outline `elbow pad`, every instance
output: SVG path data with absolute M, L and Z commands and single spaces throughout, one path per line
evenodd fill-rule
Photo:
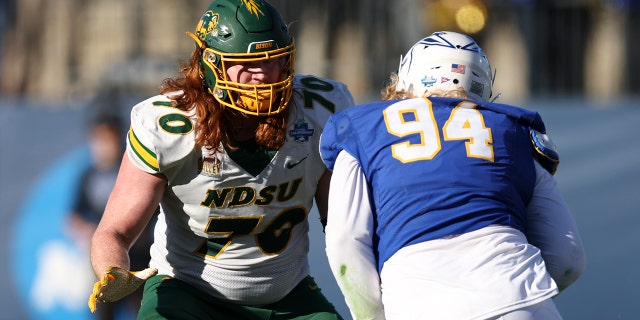
M 548 135 L 532 129 L 530 131 L 530 136 L 534 151 L 533 152 L 534 157 L 543 168 L 553 175 L 556 171 L 559 164 L 559 156 L 557 152 L 555 144 L 553 143 Z

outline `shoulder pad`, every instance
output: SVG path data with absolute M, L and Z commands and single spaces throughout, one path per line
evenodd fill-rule
M 131 111 L 131 126 L 127 138 L 127 151 L 130 158 L 140 169 L 152 173 L 162 172 L 166 168 L 179 161 L 194 150 L 194 125 L 195 120 L 191 112 L 187 112 L 172 106 L 170 99 L 166 96 L 159 95 L 148 99 L 134 106 Z
M 302 98 L 302 105 L 307 109 L 314 109 L 327 111 L 323 113 L 332 114 L 348 108 L 355 105 L 354 99 L 347 85 L 346 84 L 335 80 L 308 75 L 297 75 L 294 79 L 294 89 Z
M 533 154 L 535 159 L 539 162 L 542 167 L 546 169 L 549 173 L 553 175 L 556 171 L 559 164 L 559 156 L 555 144 L 551 140 L 548 135 L 535 130 L 531 129 L 530 134 L 531 139 L 534 150 Z

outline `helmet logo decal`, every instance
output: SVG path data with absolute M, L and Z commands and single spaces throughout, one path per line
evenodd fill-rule
M 482 96 L 484 91 L 484 84 L 481 83 L 474 80 L 473 81 L 472 79 L 471 84 L 469 91 L 479 96 Z
M 204 41 L 206 35 L 210 33 L 217 26 L 219 19 L 219 14 L 212 11 L 208 10 L 203 16 L 196 27 L 195 33 L 198 38 Z
M 466 68 L 466 66 L 462 64 L 451 64 L 451 72 L 465 74 Z
M 426 75 L 421 79 L 421 83 L 426 87 L 430 87 L 434 85 L 437 81 L 438 80 L 431 75 Z
M 421 40 L 419 43 L 428 46 L 440 46 L 450 48 L 457 48 L 463 50 L 471 51 L 476 52 L 482 52 L 482 51 L 477 44 L 473 39 L 469 38 L 469 43 L 465 45 L 460 46 L 460 45 L 456 46 L 442 36 L 446 34 L 446 32 L 435 32 L 430 36 Z
M 265 51 L 272 50 L 277 48 L 277 43 L 273 40 L 269 40 L 267 41 L 257 42 L 253 42 L 249 44 L 247 52 L 248 53 L 260 52 Z
M 257 14 L 266 15 L 260 10 L 260 6 L 259 6 L 257 1 L 255 0 L 242 0 L 243 3 L 246 7 L 249 12 L 255 15 L 259 18 L 259 15 Z

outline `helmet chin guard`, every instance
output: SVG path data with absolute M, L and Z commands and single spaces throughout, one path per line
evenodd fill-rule
M 493 80 L 490 64 L 485 54 L 472 37 L 454 32 L 442 31 L 436 32 L 414 44 L 411 48 L 401 59 L 398 74 L 398 82 L 395 90 L 409 92 L 415 96 L 421 97 L 434 92 L 445 92 L 463 89 L 469 99 L 480 101 L 487 101 L 491 96 Z
M 219 103 L 244 113 L 256 116 L 263 116 L 275 114 L 285 110 L 292 94 L 294 42 L 285 23 L 276 10 L 264 0 L 214 0 L 209 6 L 196 26 L 195 34 L 188 31 L 187 35 L 194 39 L 196 46 L 202 50 L 201 59 L 201 68 L 206 87 Z M 245 84 L 232 81 L 226 72 L 229 62 L 244 64 L 260 62 L 273 59 L 280 59 L 280 74 L 277 82 L 266 84 Z

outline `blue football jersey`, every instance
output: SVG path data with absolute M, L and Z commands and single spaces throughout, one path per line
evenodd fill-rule
M 375 223 L 374 245 L 377 249 L 379 271 L 387 259 L 402 247 L 425 241 L 473 231 L 494 224 L 510 226 L 524 232 L 526 207 L 534 188 L 535 173 L 530 132 L 534 130 L 545 133 L 544 125 L 538 113 L 513 106 L 491 103 L 479 103 L 458 99 L 433 97 L 375 102 L 362 105 L 334 114 L 325 126 L 320 145 L 323 160 L 331 171 L 339 153 L 344 150 L 357 159 L 367 179 Z

